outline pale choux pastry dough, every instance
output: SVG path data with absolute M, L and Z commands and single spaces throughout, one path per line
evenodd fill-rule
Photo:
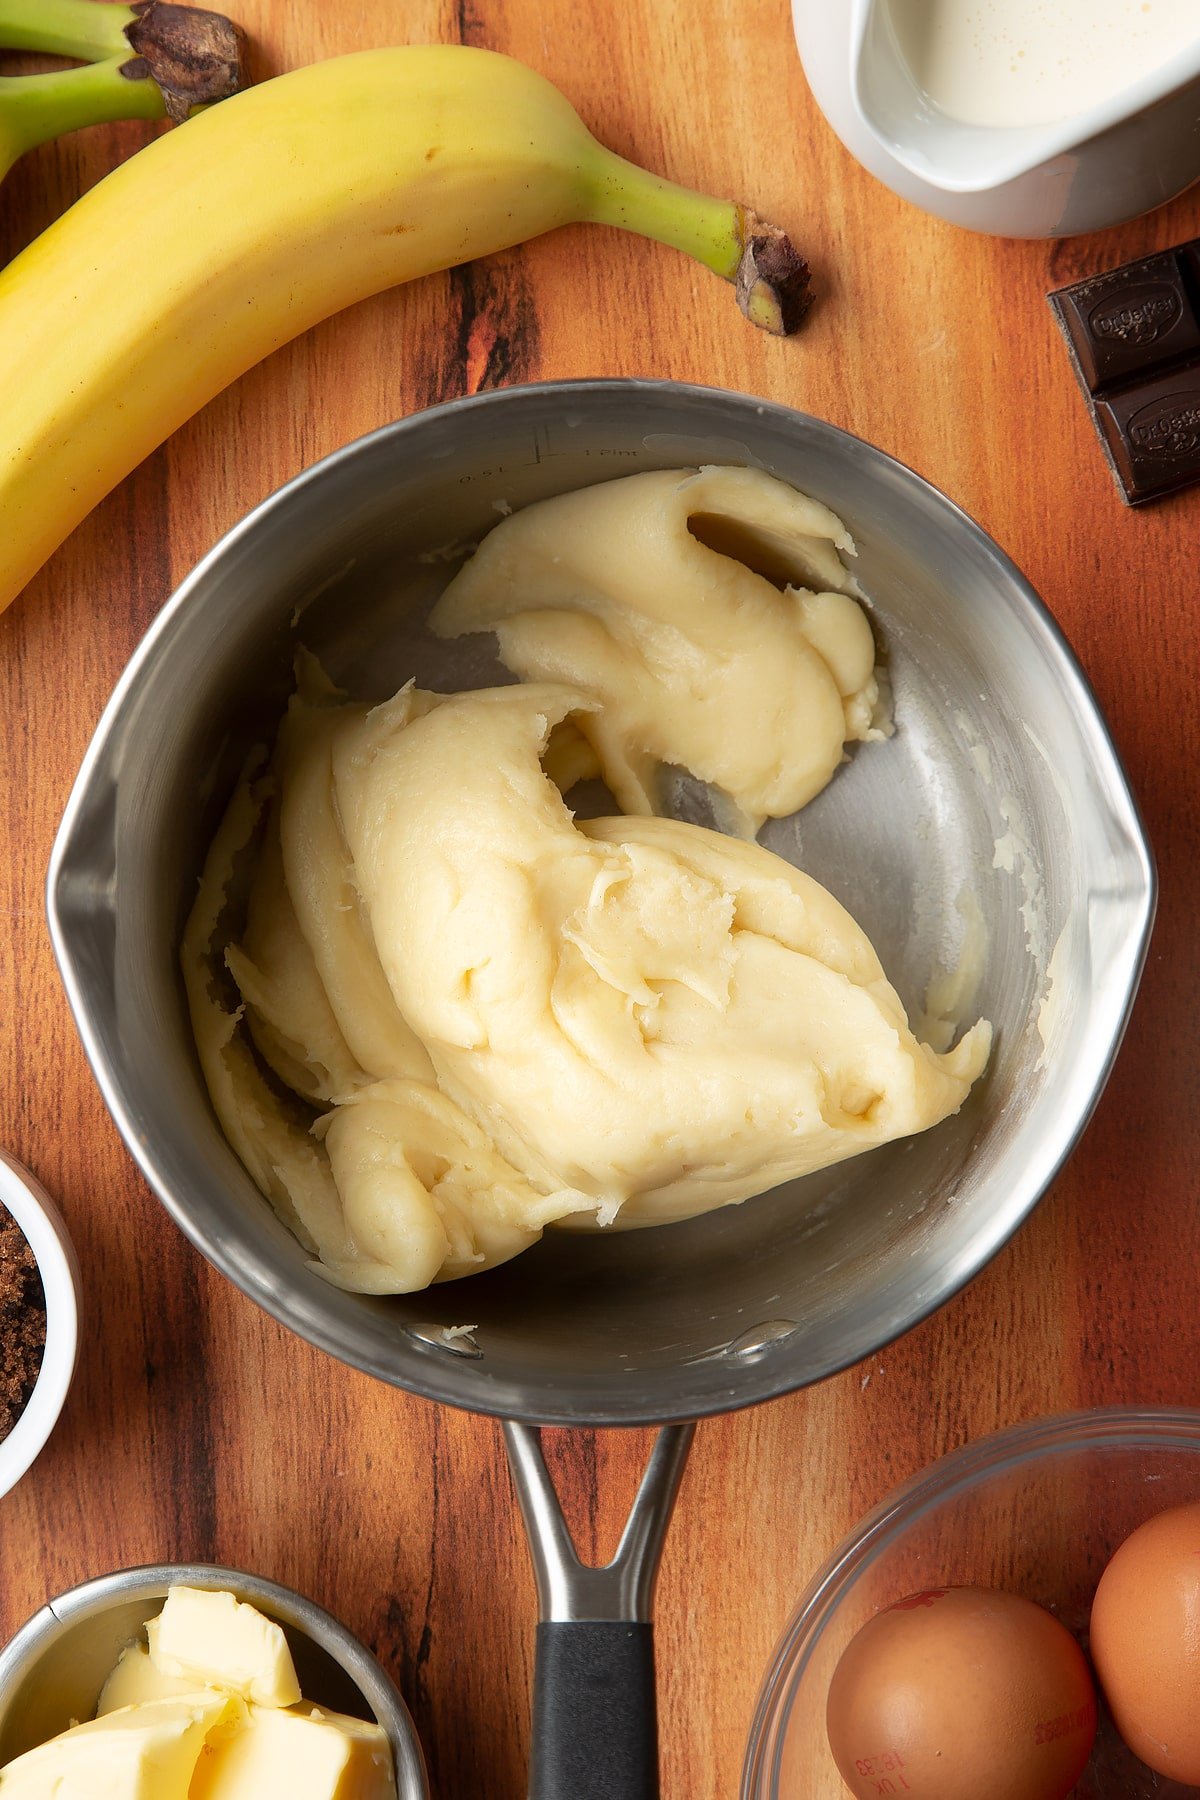
M 539 506 L 500 525 L 447 591 L 435 619 L 441 629 L 497 624 L 508 663 L 560 661 L 580 676 L 442 696 L 408 687 L 377 708 L 345 702 L 308 659 L 271 757 L 241 783 L 212 847 L 183 943 L 183 965 L 201 1061 L 221 1126 L 255 1181 L 332 1281 L 369 1293 L 404 1292 L 494 1266 L 531 1245 L 547 1225 L 614 1229 L 688 1218 L 935 1124 L 960 1106 L 987 1061 L 991 1028 L 981 1020 L 943 1055 L 918 1040 L 862 929 L 817 882 L 755 843 L 650 814 L 660 761 L 721 785 L 747 829 L 765 814 L 792 809 L 828 780 L 848 738 L 879 730 L 874 639 L 836 550 L 846 533 L 826 510 L 752 470 L 634 477 Z M 814 593 L 786 591 L 692 538 L 686 521 L 699 515 L 712 542 L 734 509 L 756 536 L 759 566 L 821 585 Z M 596 766 L 638 815 L 575 821 L 561 794 Z M 757 682 L 766 698 L 751 718 L 742 704 Z
M 621 811 L 630 814 L 657 813 L 659 770 L 678 764 L 725 796 L 723 823 L 752 836 L 764 819 L 794 813 L 825 786 L 843 759 L 845 742 L 886 736 L 891 724 L 879 693 L 874 636 L 839 550 L 853 552 L 848 532 L 827 508 L 758 469 L 708 467 L 629 476 L 534 504 L 499 523 L 448 587 L 431 613 L 430 626 L 442 636 L 494 630 L 504 664 L 524 680 L 560 680 L 595 698 L 596 708 L 577 722 Z

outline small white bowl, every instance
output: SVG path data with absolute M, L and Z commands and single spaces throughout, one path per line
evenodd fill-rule
M 23 1477 L 46 1444 L 62 1410 L 75 1368 L 78 1340 L 79 1266 L 64 1224 L 53 1202 L 29 1172 L 0 1150 L 0 1203 L 10 1214 L 26 1238 L 36 1260 L 44 1291 L 46 1310 L 46 1343 L 37 1380 L 25 1407 L 10 1434 L 0 1442 L 0 1497 L 8 1493 Z

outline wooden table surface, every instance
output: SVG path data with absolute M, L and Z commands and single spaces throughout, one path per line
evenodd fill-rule
M 1119 1065 L 1079 1151 L 1029 1224 L 963 1295 L 897 1345 L 818 1389 L 703 1425 L 683 1486 L 658 1595 L 663 1791 L 672 1800 L 734 1795 L 758 1682 L 796 1596 L 841 1535 L 896 1482 L 963 1440 L 1028 1416 L 1110 1401 L 1197 1401 L 1200 939 L 1196 925 L 1200 489 L 1134 513 L 1119 504 L 1043 295 L 1066 280 L 1200 233 L 1200 191 L 1120 231 L 1062 243 L 993 242 L 926 218 L 874 183 L 837 143 L 807 94 L 782 0 L 334 0 L 239 0 L 261 74 L 372 43 L 462 39 L 517 54 L 555 79 L 606 143 L 693 186 L 743 197 L 790 229 L 811 258 L 822 298 L 801 338 L 772 342 L 740 321 L 723 286 L 677 255 L 611 231 L 571 229 L 475 267 L 390 292 L 330 321 L 235 384 L 152 457 L 83 525 L 0 623 L 0 718 L 7 772 L 0 801 L 0 1138 L 59 1198 L 83 1263 L 87 1306 L 78 1374 L 59 1429 L 31 1475 L 0 1506 L 0 1636 L 59 1589 L 119 1565 L 178 1558 L 219 1560 L 289 1582 L 331 1607 L 383 1657 L 414 1711 L 438 1800 L 509 1800 L 524 1793 L 535 1600 L 526 1551 L 496 1426 L 383 1388 L 293 1339 L 210 1269 L 170 1223 L 135 1171 L 101 1102 L 74 1031 L 49 947 L 41 894 L 53 832 L 97 717 L 133 647 L 174 585 L 223 531 L 294 472 L 381 422 L 489 384 L 588 375 L 670 376 L 737 388 L 802 408 L 865 436 L 933 480 L 995 535 L 1040 590 L 1081 655 L 1124 757 L 1157 853 L 1163 893 L 1148 969 Z M 152 128 L 103 127 L 29 156 L 4 186 L 0 254 L 12 253 Z M 551 1439 L 569 1509 L 586 1552 L 609 1553 L 650 1441 L 634 1433 Z

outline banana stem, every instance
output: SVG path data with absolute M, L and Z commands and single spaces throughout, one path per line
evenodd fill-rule
M 0 78 L 0 116 L 4 124 L 4 136 L 15 157 L 47 140 L 89 125 L 128 119 L 161 119 L 167 114 L 163 93 L 155 82 L 147 78 L 130 79 L 120 72 L 122 63 L 129 61 L 127 44 L 124 55 L 102 62 L 36 75 Z
M 591 219 L 595 222 L 613 225 L 672 246 L 697 259 L 725 279 L 732 279 L 741 254 L 736 205 L 706 197 L 661 178 L 614 154 L 605 151 L 595 178 Z
M 751 322 L 775 335 L 790 335 L 802 322 L 812 302 L 809 267 L 784 232 L 738 204 L 701 195 L 655 175 L 597 145 L 598 157 L 591 174 L 588 217 L 592 222 L 612 225 L 680 249 L 735 286 L 740 308 Z
M 0 79 L 0 149 L 8 152 L 7 160 L 47 138 L 90 124 L 129 118 L 186 120 L 193 112 L 239 91 L 246 84 L 241 31 L 224 15 L 166 0 L 138 0 L 128 7 L 109 0 L 0 0 L 0 49 L 26 49 L 81 59 L 93 65 L 91 82 L 86 67 L 46 75 Z M 0 159 L 0 176 L 8 164 Z
M 0 48 L 32 51 L 95 62 L 130 52 L 125 32 L 136 16 L 131 6 L 113 3 L 113 0 L 0 0 Z

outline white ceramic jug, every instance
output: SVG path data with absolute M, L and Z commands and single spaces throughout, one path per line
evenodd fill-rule
M 999 127 L 962 124 L 934 106 L 916 82 L 898 47 L 886 0 L 793 0 L 794 33 L 811 90 L 836 133 L 856 158 L 892 190 L 930 212 L 969 228 L 1002 236 L 1035 237 L 1067 235 L 1103 228 L 1144 213 L 1178 194 L 1200 176 L 1200 0 L 1194 43 L 1114 96 L 1063 121 L 1039 126 Z

